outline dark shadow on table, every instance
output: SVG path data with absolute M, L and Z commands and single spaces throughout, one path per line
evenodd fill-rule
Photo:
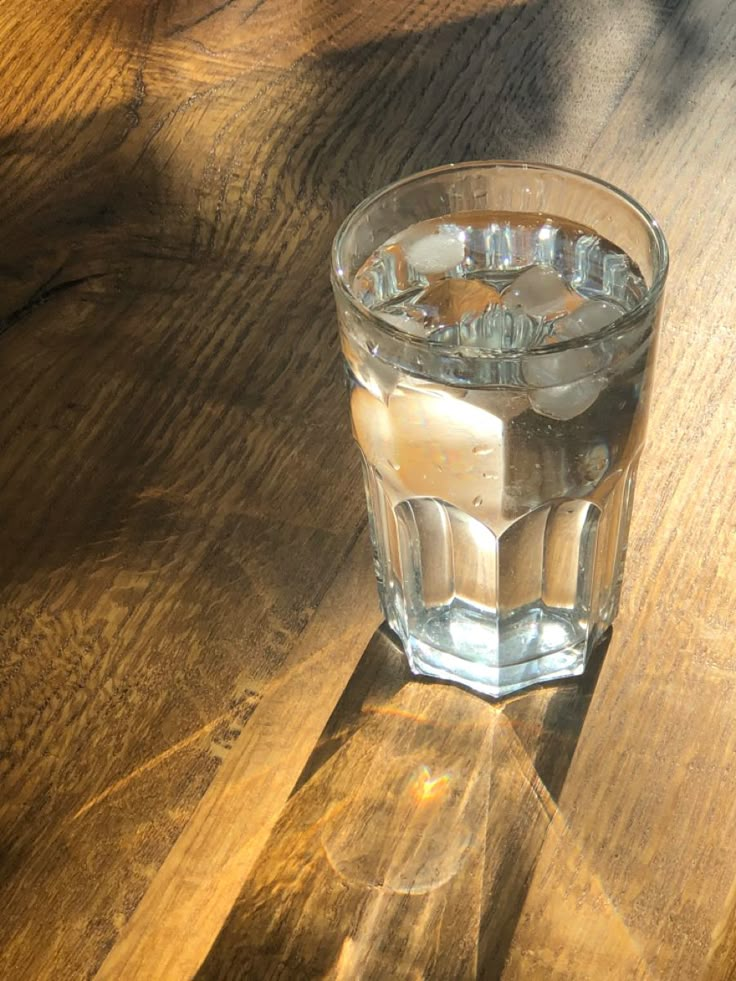
M 366 193 L 411 171 L 451 160 L 536 154 L 563 124 L 560 107 L 576 63 L 560 53 L 576 7 L 531 0 L 423 30 L 396 30 L 392 35 L 340 51 L 322 48 L 262 82 L 234 74 L 226 91 L 235 111 L 204 97 L 208 79 L 195 82 L 180 106 L 136 65 L 127 103 L 4 132 L 0 144 L 3 166 L 0 354 L 8 372 L 26 387 L 13 401 L 30 403 L 17 425 L 0 427 L 0 441 L 19 450 L 18 467 L 6 470 L 0 509 L 6 516 L 0 583 L 12 600 L 20 583 L 33 582 L 22 602 L 54 603 L 70 582 L 87 582 L 90 610 L 108 593 L 118 609 L 142 610 L 140 589 L 112 588 L 119 570 L 151 569 L 160 590 L 163 540 L 175 555 L 209 533 L 205 505 L 185 481 L 200 468 L 209 472 L 208 442 L 230 408 L 243 409 L 243 426 L 221 460 L 235 471 L 232 513 L 158 625 L 172 654 L 188 620 L 201 626 L 202 653 L 188 641 L 185 649 L 195 666 L 171 692 L 171 717 L 181 718 L 182 691 L 218 674 L 211 666 L 223 617 L 268 568 L 270 587 L 298 625 L 312 600 L 297 591 L 286 552 L 327 580 L 306 536 L 295 550 L 289 518 L 302 512 L 304 481 L 296 480 L 271 509 L 286 518 L 269 539 L 236 508 L 262 491 L 263 473 L 240 465 L 243 445 L 254 452 L 267 438 L 249 410 L 277 419 L 285 407 L 308 426 L 327 418 L 333 450 L 322 469 L 338 498 L 361 508 L 356 472 L 346 467 L 348 424 L 333 421 L 341 406 L 327 256 L 336 225 Z M 354 960 L 374 949 L 377 971 L 407 954 L 413 921 L 426 930 L 409 953 L 441 976 L 446 957 L 491 973 L 504 959 L 545 832 L 551 822 L 590 697 L 583 684 L 531 692 L 498 707 L 448 686 L 409 682 L 402 659 L 378 636 L 342 700 L 278 829 L 202 974 L 256 978 L 283 962 L 299 977 L 339 963 L 345 976 Z M 173 144 L 167 144 L 166 118 L 191 104 L 212 127 L 212 146 L 235 150 L 203 178 L 192 161 L 194 195 L 172 176 Z M 353 827 L 393 833 L 397 826 L 435 844 L 456 826 L 466 829 L 450 850 L 412 854 L 376 846 L 360 852 L 348 835 Z M 20 811 L 0 827 L 6 877 L 22 868 L 36 848 L 35 828 Z M 58 810 L 52 790 L 61 770 L 40 748 L 24 750 L 23 765 L 40 780 L 32 805 L 38 821 Z M 295 426 L 268 458 L 281 490 L 277 462 L 286 469 L 302 432 Z M 203 379 L 204 351 L 226 346 L 233 352 L 228 366 Z M 236 297 L 223 317 L 208 316 L 228 282 L 223 271 L 238 282 Z M 125 393 L 116 411 L 99 425 L 100 392 Z M 672 113 L 684 87 L 662 86 L 667 100 L 651 103 L 653 113 Z M 510 801 L 515 823 L 487 819 L 494 802 Z M 108 676 L 107 657 L 94 655 L 94 692 Z M 146 7 L 131 0 L 118 6 L 134 26 Z M 150 424 L 150 405 L 166 406 L 166 428 Z M 43 372 L 67 361 L 70 369 L 49 386 Z M 444 926 L 437 900 L 447 885 L 450 917 Z M 101 630 L 92 622 L 83 649 L 95 651 Z M 683 35 L 683 49 L 697 59 L 704 46 Z M 199 603 L 214 586 L 219 604 L 202 611 Z M 442 872 L 434 881 L 415 863 L 426 860 Z M 131 705 L 143 683 L 132 662 Z M 189 320 L 191 343 L 181 343 L 181 320 Z M 388 929 L 376 899 L 391 906 Z M 353 2 L 355 17 L 370 16 L 365 5 Z M 314 459 L 313 447 L 304 438 L 304 458 Z M 23 362 L 7 358 L 10 341 Z M 405 810 L 407 789 L 418 809 Z M 284 655 L 281 635 L 272 660 Z
M 533 762 L 535 773 L 554 804 L 558 805 L 570 765 L 582 734 L 585 720 L 612 637 L 610 629 L 591 652 L 585 672 L 581 677 L 562 683 L 540 686 L 509 700 L 505 707 L 504 712 L 520 742 Z M 524 903 L 542 841 L 527 842 L 514 849 L 513 839 L 490 883 L 485 915 L 481 923 L 479 946 L 478 976 L 488 980 L 500 977 Z
M 548 834 L 561 832 L 560 794 L 580 736 L 610 637 L 593 650 L 585 676 L 555 685 L 543 685 L 497 703 L 451 685 L 414 678 L 386 627 L 375 634 L 311 756 L 270 839 L 197 978 L 202 979 L 269 977 L 280 969 L 285 977 L 358 977 L 499 978 L 539 855 Z
M 305 501 L 300 482 L 268 478 L 296 454 L 330 474 L 335 499 L 344 501 L 341 532 L 361 504 L 344 405 L 329 278 L 329 246 L 339 222 L 364 195 L 407 173 L 454 159 L 540 156 L 566 122 L 570 87 L 580 63 L 565 53 L 576 24 L 576 4 L 532 1 L 488 9 L 423 29 L 406 30 L 401 4 L 386 35 L 344 49 L 331 37 L 324 11 L 308 5 L 295 14 L 307 32 L 323 40 L 285 71 L 235 74 L 225 90 L 204 95 L 206 79 L 192 83 L 192 102 L 205 124 L 211 112 L 213 143 L 237 147 L 229 166 L 194 171 L 186 189 L 174 169 L 164 126 L 171 108 L 148 81 L 143 58 L 127 103 L 91 114 L 6 132 L 0 140 L 5 191 L 0 196 L 5 257 L 0 266 L 0 343 L 26 332 L 29 363 L 78 354 L 68 373 L 46 396 L 42 412 L 29 396 L 29 416 L 0 431 L 0 442 L 44 443 L 31 478 L 12 470 L 0 506 L 15 517 L 0 571 L 3 586 L 83 564 L 80 575 L 89 576 L 132 534 L 134 544 L 202 531 L 189 482 L 190 461 L 208 457 L 212 440 L 200 420 L 239 414 L 241 443 L 232 442 L 226 464 L 237 469 L 242 501 L 271 514 L 299 515 Z M 121 5 L 122 29 L 148 39 L 153 28 L 138 4 Z M 104 427 L 97 425 L 99 391 L 124 387 L 127 395 Z M 275 443 L 269 475 L 244 465 L 269 438 Z M 144 421 L 159 399 L 170 421 L 163 436 Z M 75 461 L 77 478 L 56 486 L 59 458 Z M 672 3 L 657 7 L 655 30 L 674 23 Z M 209 372 L 211 351 L 232 350 L 230 361 Z M 204 1 L 190 10 L 194 22 L 217 14 Z M 370 17 L 359 3 L 349 0 L 340 16 Z M 42 195 L 30 195 L 32 169 L 46 178 Z M 228 289 L 234 298 L 223 314 L 211 315 Z M 26 379 L 31 394 L 37 377 L 25 366 L 13 376 Z M 324 515 L 315 504 L 308 521 L 325 528 Z M 585 101 L 579 112 L 594 119 L 596 107 Z M 14 193 L 14 184 L 26 186 L 26 197 Z M 56 152 L 72 144 L 75 154 Z M 236 52 L 239 38 L 227 38 Z
M 252 414 L 278 420 L 287 407 L 306 427 L 338 428 L 334 454 L 319 464 L 343 484 L 336 493 L 358 506 L 354 469 L 339 464 L 349 450 L 348 427 L 339 392 L 339 358 L 328 278 L 329 245 L 339 222 L 364 195 L 410 172 L 452 160 L 494 157 L 546 156 L 545 147 L 570 123 L 570 88 L 593 44 L 570 56 L 583 8 L 571 0 L 556 4 L 535 0 L 490 8 L 470 3 L 447 12 L 448 22 L 420 29 L 421 12 L 407 19 L 400 3 L 381 37 L 340 48 L 342 36 L 362 35 L 347 24 L 371 16 L 357 0 L 340 5 L 339 29 L 332 38 L 328 12 L 316 4 L 304 4 L 293 16 L 315 45 L 286 70 L 265 72 L 235 66 L 225 89 L 192 79 L 191 103 L 212 125 L 212 143 L 237 147 L 229 166 L 193 171 L 187 188 L 173 166 L 164 125 L 172 108 L 147 75 L 146 46 L 161 26 L 156 14 L 130 1 L 109 13 L 121 36 L 138 38 L 127 102 L 46 124 L 7 128 L 0 139 L 1 171 L 0 346 L 13 333 L 28 332 L 28 361 L 34 364 L 78 350 L 77 370 L 49 391 L 44 410 L 0 433 L 0 443 L 15 441 L 18 428 L 28 427 L 27 444 L 43 438 L 44 446 L 27 489 L 13 471 L 0 506 L 5 510 L 44 497 L 44 513 L 15 513 L 12 544 L 0 566 L 2 583 L 20 582 L 41 570 L 63 570 L 70 557 L 105 562 L 132 518 L 147 539 L 167 535 L 187 493 L 169 494 L 182 475 L 177 445 L 192 437 L 204 412 L 243 411 L 246 449 L 265 439 Z M 652 37 L 669 30 L 695 76 L 718 53 L 698 19 L 679 17 L 680 1 L 653 4 Z M 646 99 L 646 126 L 681 109 L 688 82 L 684 74 Z M 129 386 L 122 408 L 91 438 L 79 438 L 94 425 L 100 389 Z M 162 387 L 171 421 L 164 440 L 140 424 Z M 198 0 L 177 25 L 216 24 L 221 6 Z M 77 460 L 85 481 L 54 488 L 57 458 Z M 204 382 L 201 353 L 228 346 L 232 361 Z M 252 21 L 228 35 L 224 58 L 251 42 Z M 592 134 L 598 110 L 594 100 L 581 99 L 574 117 Z M 231 308 L 221 317 L 208 316 L 233 278 L 239 284 Z M 301 507 L 297 485 L 273 507 L 287 516 Z M 244 498 L 258 497 L 259 474 L 242 479 Z M 202 313 L 184 342 L 182 322 L 189 308 Z M 624 71 L 607 82 L 619 94 L 631 80 Z M 283 466 L 297 442 L 284 439 L 279 462 Z M 20 373 L 32 391 L 36 376 L 24 365 Z M 43 525 L 43 549 L 30 540 Z M 208 449 L 194 441 L 190 459 Z M 272 500 L 288 483 L 267 488 Z M 185 314 L 166 314 L 178 301 Z

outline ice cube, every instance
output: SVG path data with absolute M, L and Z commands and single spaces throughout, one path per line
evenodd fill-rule
M 440 231 L 434 234 L 421 237 L 407 245 L 405 252 L 408 263 L 417 273 L 425 275 L 447 272 L 459 266 L 465 258 L 465 245 L 463 240 L 456 234 L 446 231 Z
M 559 386 L 581 379 L 592 374 L 601 368 L 600 352 L 584 347 L 572 348 L 568 350 L 556 351 L 553 345 L 545 350 L 530 354 L 522 361 L 522 370 L 525 381 L 533 386 L 542 388 Z
M 466 397 L 468 402 L 482 409 L 495 418 L 500 422 L 508 422 L 525 411 L 530 407 L 527 393 L 522 390 L 510 388 L 493 388 L 485 389 L 477 388 L 469 391 Z
M 495 304 L 499 304 L 501 300 L 500 294 L 495 288 L 475 279 L 446 279 L 429 286 L 414 300 L 415 305 L 422 310 L 434 327 L 453 325 L 476 317 Z
M 586 301 L 572 313 L 554 322 L 551 329 L 549 337 L 550 341 L 564 341 L 574 338 L 596 333 L 612 323 L 621 316 L 625 311 L 621 305 L 609 300 L 594 299 Z
M 432 324 L 427 324 L 427 319 L 422 311 L 406 304 L 394 307 L 387 310 L 379 310 L 375 311 L 380 317 L 391 325 L 412 336 L 425 337 Z
M 394 463 L 399 465 L 396 477 L 409 496 L 433 496 L 452 504 L 469 513 L 477 512 L 480 507 L 473 502 L 479 497 L 483 500 L 482 513 L 500 511 L 502 502 L 504 462 L 503 451 L 503 422 L 480 407 L 445 391 L 411 387 L 400 384 L 390 399 L 389 406 L 394 443 Z
M 530 404 L 535 411 L 547 417 L 559 420 L 569 420 L 582 413 L 594 403 L 601 391 L 605 386 L 605 379 L 593 376 L 562 385 L 534 390 L 530 394 Z
M 525 270 L 505 289 L 502 295 L 504 305 L 512 311 L 519 309 L 528 315 L 550 321 L 572 312 L 584 302 L 583 297 L 573 291 L 563 277 L 549 266 L 537 265 Z
M 530 384 L 551 390 L 551 394 L 536 396 L 538 405 L 549 405 L 557 411 L 559 406 L 571 394 L 565 390 L 573 383 L 578 386 L 572 394 L 571 411 L 573 416 L 578 414 L 574 409 L 576 393 L 580 393 L 580 400 L 585 401 L 583 390 L 593 393 L 593 401 L 601 387 L 588 377 L 605 367 L 610 360 L 610 351 L 602 342 L 590 347 L 580 347 L 558 352 L 552 351 L 530 356 L 524 363 L 524 377 Z M 546 341 L 549 345 L 595 334 L 616 320 L 624 311 L 620 305 L 608 300 L 591 300 L 585 302 L 572 313 L 554 322 Z M 566 418 L 556 414 L 554 418 Z
M 504 481 L 503 422 L 482 408 L 453 395 L 407 379 L 394 390 L 387 406 L 362 389 L 354 389 L 351 400 L 352 418 L 355 436 L 367 460 L 379 470 L 386 485 L 392 487 L 398 497 L 434 497 L 486 519 L 501 512 Z M 482 506 L 472 503 L 478 498 L 482 499 Z

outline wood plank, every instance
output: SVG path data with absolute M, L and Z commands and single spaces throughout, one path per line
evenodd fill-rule
M 550 977 L 728 977 L 736 958 L 731 924 L 736 846 L 732 832 L 735 819 L 736 676 L 733 664 L 733 611 L 736 598 L 736 501 L 732 479 L 736 430 L 736 342 L 732 322 L 736 291 L 722 260 L 736 248 L 733 62 L 736 51 L 736 9 L 728 2 L 689 3 L 663 34 L 585 164 L 640 196 L 662 222 L 671 244 L 673 258 L 648 445 L 640 472 L 624 604 L 598 692 L 559 804 L 566 824 L 561 843 L 550 838 L 542 853 L 511 951 L 507 978 Z M 616 965 L 622 929 L 640 954 L 636 973 Z M 619 930 L 608 929 L 599 914 L 601 900 L 614 914 Z
M 672 11 L 669 1 L 632 0 L 621 16 L 603 1 L 500 3 L 464 0 L 449 13 L 439 3 L 375 3 L 369 18 L 353 4 L 190 0 L 172 3 L 98 0 L 8 1 L 0 10 L 4 83 L 0 104 L 0 245 L 0 540 L 0 823 L 1 971 L 4 977 L 77 977 L 95 970 L 129 918 L 273 685 L 345 558 L 364 513 L 359 470 L 343 405 L 326 259 L 337 220 L 367 192 L 402 173 L 453 158 L 496 155 L 547 156 L 572 163 L 593 143 Z
M 271 686 L 202 799 L 195 813 L 169 854 L 123 934 L 100 969 L 99 978 L 152 978 L 191 977 L 208 951 L 263 846 L 318 737 L 379 620 L 373 585 L 367 534 L 361 535 L 278 679 Z
M 450 686 L 411 679 L 403 654 L 386 634 L 377 634 L 353 676 L 213 949 L 197 974 L 198 981 L 250 977 L 411 978 L 456 979 L 499 976 L 538 853 L 551 827 L 561 836 L 555 802 L 580 733 L 606 650 L 599 647 L 586 677 L 562 686 L 542 687 L 497 704 Z

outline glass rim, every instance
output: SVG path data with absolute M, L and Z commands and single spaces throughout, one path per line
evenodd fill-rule
M 655 306 L 663 291 L 669 265 L 669 251 L 664 233 L 654 216 L 629 194 L 610 182 L 585 172 L 553 164 L 515 160 L 491 159 L 449 163 L 415 173 L 384 186 L 363 199 L 343 220 L 334 237 L 331 250 L 331 279 L 334 290 L 346 299 L 348 303 L 391 339 L 425 351 L 430 350 L 445 357 L 463 360 L 516 360 L 530 355 L 543 356 L 583 347 L 633 326 L 641 317 Z M 633 307 L 599 330 L 551 345 L 538 346 L 518 351 L 479 348 L 466 345 L 446 345 L 407 333 L 385 320 L 355 296 L 346 279 L 340 259 L 341 246 L 352 226 L 378 201 L 390 192 L 439 174 L 472 169 L 492 170 L 500 168 L 548 171 L 586 180 L 603 188 L 629 205 L 644 223 L 656 247 L 654 277 L 640 301 Z

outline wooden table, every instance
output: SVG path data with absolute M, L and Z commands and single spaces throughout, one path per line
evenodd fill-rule
M 736 574 L 736 342 L 733 258 L 736 247 L 736 5 L 728 0 L 455 0 L 374 0 L 5 0 L 1 7 L 0 475 L 0 978 L 31 979 L 408 978 L 723 979 L 736 977 L 736 679 L 733 639 Z M 608 650 L 599 650 L 583 683 L 547 688 L 495 705 L 448 686 L 413 682 L 379 623 L 365 534 L 362 490 L 343 397 L 328 275 L 328 249 L 338 222 L 365 193 L 401 175 L 452 159 L 538 158 L 590 170 L 623 186 L 649 206 L 665 226 L 673 257 L 649 443 L 640 474 L 623 609 Z

